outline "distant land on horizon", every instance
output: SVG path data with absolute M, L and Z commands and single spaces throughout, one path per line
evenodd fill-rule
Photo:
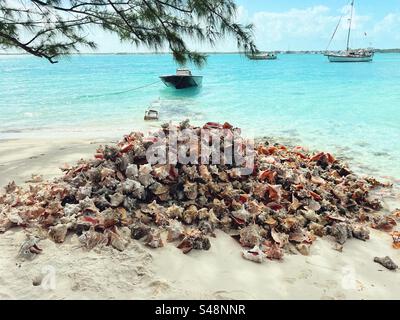
M 110 52 L 80 52 L 78 53 L 72 53 L 69 55 L 146 55 L 153 54 L 153 55 L 172 54 L 169 52 L 114 52 L 116 53 Z M 262 52 L 273 52 L 279 54 L 322 54 L 331 50 L 273 50 L 271 51 L 259 51 Z M 393 48 L 391 49 L 372 49 L 377 53 L 400 53 L 400 48 Z M 217 52 L 202 52 L 200 53 L 212 55 L 217 54 L 244 54 L 244 52 L 240 51 L 223 52 L 223 51 Z M 0 55 L 31 55 L 28 53 L 22 52 L 18 53 L 14 53 L 0 52 Z M 336 49 L 332 51 L 337 51 Z

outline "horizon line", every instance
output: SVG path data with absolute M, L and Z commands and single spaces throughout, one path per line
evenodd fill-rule
M 155 52 L 157 51 L 149 52 L 132 52 L 122 51 L 120 52 L 76 52 L 67 54 L 66 56 L 71 55 L 142 55 L 151 54 L 156 55 L 169 54 L 173 54 L 170 52 Z M 331 51 L 342 51 L 340 50 L 325 50 L 309 49 L 304 50 L 272 50 L 268 51 L 264 50 L 260 50 L 261 53 L 265 52 L 288 53 L 317 53 Z M 245 51 L 205 51 L 203 52 L 197 52 L 203 54 L 245 54 Z M 30 53 L 24 52 L 0 52 L 0 55 L 31 55 Z M 372 48 L 376 51 L 399 51 L 400 53 L 400 48 Z

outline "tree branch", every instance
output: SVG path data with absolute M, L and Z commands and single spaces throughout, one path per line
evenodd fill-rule
M 162 5 L 164 5 L 172 8 L 181 12 L 182 12 L 186 13 L 191 14 L 193 13 L 193 9 L 184 9 L 171 4 L 160 0 L 154 0 L 158 3 Z
M 244 26 L 234 23 L 233 18 L 237 9 L 234 0 L 12 0 L 13 6 L 7 1 L 0 0 L 0 44 L 7 48 L 18 48 L 36 56 L 43 57 L 54 63 L 53 57 L 79 51 L 82 46 L 94 48 L 95 43 L 86 39 L 86 35 L 82 35 L 86 25 L 100 25 L 102 29 L 118 35 L 121 41 L 128 41 L 137 45 L 142 44 L 158 51 L 165 43 L 173 54 L 174 59 L 181 64 L 189 60 L 200 66 L 204 62 L 205 56 L 187 48 L 186 37 L 214 45 L 216 41 L 227 35 L 235 35 L 238 48 L 244 48 L 246 52 L 257 49 L 252 39 L 251 26 Z M 28 33 L 29 39 L 22 41 Z M 33 6 L 28 8 L 29 1 Z
M 0 31 L 0 36 L 15 44 L 16 46 L 33 55 L 38 57 L 45 58 L 51 63 L 53 64 L 59 62 L 53 60 L 54 56 L 51 56 L 39 51 L 32 48 L 22 43 L 18 40 Z
M 108 0 L 109 4 L 111 5 L 114 10 L 122 19 L 131 31 L 138 39 L 143 41 L 144 39 L 139 35 L 137 33 L 127 20 L 124 14 L 118 10 L 118 9 L 111 0 Z

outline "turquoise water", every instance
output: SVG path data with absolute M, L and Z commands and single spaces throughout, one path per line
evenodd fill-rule
M 161 121 L 189 118 L 198 123 L 208 121 L 228 121 L 240 127 L 249 135 L 278 137 L 313 148 L 331 151 L 348 160 L 361 171 L 400 178 L 400 54 L 376 54 L 374 63 L 332 64 L 322 55 L 280 55 L 277 61 L 251 61 L 240 55 L 221 55 L 210 55 L 207 65 L 201 70 L 193 69 L 193 73 L 204 75 L 203 86 L 200 90 L 177 91 L 165 87 L 158 79 L 158 75 L 174 73 L 176 66 L 169 55 L 84 55 L 62 60 L 57 65 L 52 65 L 43 60 L 26 56 L 0 56 L 0 139 L 18 138 L 45 135 L 78 136 L 116 136 L 144 126 L 143 121 L 144 110 L 155 100 L 161 99 Z M 121 94 L 114 93 L 156 82 L 151 86 Z

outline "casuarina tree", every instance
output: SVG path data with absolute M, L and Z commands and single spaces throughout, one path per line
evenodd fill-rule
M 53 63 L 57 63 L 57 57 L 79 51 L 85 48 L 96 49 L 96 39 L 90 38 L 92 28 L 101 28 L 106 31 L 116 34 L 122 41 L 138 45 L 142 45 L 156 51 L 167 48 L 171 51 L 175 60 L 182 65 L 189 61 L 201 66 L 206 61 L 206 56 L 189 48 L 188 40 L 201 43 L 215 44 L 223 39 L 234 39 L 239 49 L 247 53 L 253 53 L 257 51 L 252 35 L 252 25 L 242 25 L 236 22 L 237 6 L 233 0 L 0 0 L 0 47 L 7 49 L 19 49 L 38 57 L 44 58 Z

